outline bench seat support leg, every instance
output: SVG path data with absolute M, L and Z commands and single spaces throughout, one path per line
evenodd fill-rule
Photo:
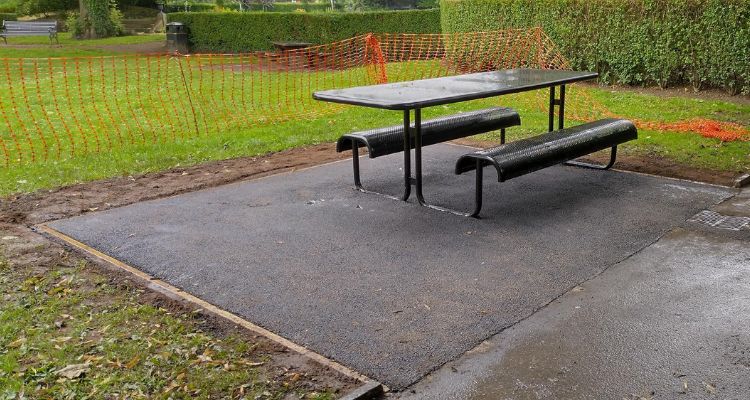
M 483 167 L 480 161 L 477 160 L 476 168 L 475 199 L 475 206 L 473 212 L 468 216 L 478 218 L 481 211 L 482 206 L 483 186 Z
M 361 183 L 360 172 L 359 154 L 358 147 L 359 149 L 358 143 L 352 141 L 352 159 L 353 169 L 354 183 L 356 188 L 361 191 L 365 191 Z
M 356 189 L 362 192 L 381 195 L 388 198 L 405 201 L 410 197 L 411 191 L 411 186 L 416 183 L 416 179 L 411 177 L 411 159 L 410 134 L 410 111 L 406 110 L 404 113 L 404 172 L 404 193 L 399 197 L 387 194 L 369 190 L 364 188 L 361 182 L 359 152 L 359 145 L 356 141 L 352 140 L 352 159 L 354 182 Z M 417 111 L 416 118 L 421 117 Z
M 609 162 L 604 165 L 590 163 L 577 161 L 569 161 L 564 163 L 564 165 L 574 166 L 584 168 L 602 170 L 606 170 L 611 168 L 614 164 L 616 160 L 617 152 L 617 146 L 613 146 L 611 149 L 610 158 Z

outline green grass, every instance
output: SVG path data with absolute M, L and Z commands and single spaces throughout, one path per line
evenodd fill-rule
M 100 56 L 113 54 L 106 46 L 131 45 L 165 41 L 165 34 L 153 34 L 133 35 L 100 39 L 80 40 L 72 38 L 70 33 L 62 32 L 58 34 L 60 44 L 50 44 L 48 36 L 25 36 L 8 38 L 8 45 L 0 43 L 0 58 L 36 58 L 59 57 Z
M 0 99 L 0 136 L 9 155 L 9 167 L 0 167 L 0 196 L 115 176 L 137 174 L 232 157 L 249 156 L 322 142 L 331 142 L 347 131 L 400 123 L 400 113 L 345 106 L 337 107 L 311 100 L 311 90 L 366 84 L 371 81 L 365 68 L 313 73 L 308 71 L 281 73 L 250 69 L 265 61 L 254 57 L 191 57 L 187 59 L 127 58 L 122 57 L 78 61 L 9 61 L 8 68 L 23 72 L 20 85 L 18 75 L 0 77 L 0 92 L 11 94 Z M 623 117 L 666 122 L 697 118 L 708 118 L 750 125 L 750 106 L 724 102 L 682 98 L 665 98 L 628 92 L 574 86 L 569 89 L 567 115 L 586 114 L 592 107 L 586 98 L 594 99 L 615 114 Z M 724 143 L 692 133 L 658 132 L 642 129 L 638 140 L 621 147 L 624 153 L 664 157 L 689 166 L 738 172 L 750 170 L 750 142 Z M 523 126 L 508 130 L 510 140 L 545 132 L 547 91 L 536 91 L 497 98 L 424 110 L 427 117 L 500 104 L 516 108 L 522 116 Z M 423 63 L 389 64 L 389 77 L 393 80 L 422 77 L 431 65 Z M 497 135 L 489 134 L 479 139 L 498 141 Z M 29 161 L 32 150 L 38 161 Z M 130 83 L 123 84 L 127 74 Z
M 72 160 L 0 170 L 0 193 L 23 192 L 120 175 L 131 175 L 222 159 L 259 154 L 324 142 L 331 142 L 347 131 L 400 123 L 401 115 L 396 112 L 347 107 L 343 111 L 320 118 L 233 130 L 164 144 L 135 146 L 114 153 L 86 155 Z M 638 140 L 622 146 L 623 154 L 657 155 L 687 165 L 719 170 L 750 171 L 750 142 L 723 143 L 717 140 L 704 138 L 692 133 L 667 133 L 641 130 Z M 663 99 L 652 96 L 621 92 L 614 94 L 607 90 L 592 90 L 596 97 L 611 104 L 613 112 L 625 115 L 658 115 L 667 120 L 678 120 L 684 115 L 721 118 L 717 112 L 750 115 L 750 107 L 720 102 L 704 102 L 684 98 Z M 509 141 L 543 132 L 547 122 L 547 113 L 528 104 L 535 103 L 534 95 L 517 95 L 504 99 L 499 104 L 516 107 L 522 115 L 523 126 L 508 130 Z M 498 104 L 496 100 L 457 104 L 425 110 L 425 118 L 476 108 Z M 484 140 L 500 141 L 496 134 L 488 134 L 477 137 Z
M 100 398 L 223 398 L 280 399 L 293 392 L 297 398 L 330 399 L 333 395 L 302 388 L 295 373 L 281 374 L 269 367 L 269 356 L 254 343 L 236 336 L 218 337 L 202 330 L 203 321 L 197 314 L 175 313 L 137 300 L 142 291 L 125 286 L 113 286 L 107 278 L 79 263 L 75 265 L 52 264 L 49 268 L 38 265 L 15 268 L 0 259 L 0 289 L 4 297 L 0 305 L 0 399 L 30 398 L 69 399 Z M 85 371 L 78 377 L 66 377 L 57 372 L 68 366 L 82 364 Z

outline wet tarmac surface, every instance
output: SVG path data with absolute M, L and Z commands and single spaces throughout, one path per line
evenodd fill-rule
M 408 399 L 741 399 L 750 399 L 750 228 L 731 229 L 717 228 L 708 229 L 690 223 L 686 228 L 675 229 L 652 245 L 608 269 L 600 275 L 579 285 L 534 315 L 486 341 L 457 360 L 449 363 L 397 397 Z M 750 216 L 750 189 L 712 209 L 725 215 Z
M 691 225 L 684 221 L 736 193 L 729 189 L 614 171 L 593 171 L 570 167 L 554 167 L 500 184 L 487 178 L 484 219 L 469 219 L 351 190 L 351 163 L 342 162 L 301 171 L 155 200 L 51 223 L 51 227 L 272 331 L 398 389 L 405 388 L 494 335 L 517 324 L 577 285 L 635 254 L 675 228 Z M 468 149 L 456 146 L 438 145 L 425 149 L 426 193 L 428 200 L 455 208 L 468 208 L 472 205 L 473 175 L 452 176 L 454 161 Z M 396 192 L 401 188 L 398 168 L 400 155 L 370 160 L 362 166 L 364 182 L 377 190 Z M 495 383 L 507 368 L 517 369 L 524 359 L 548 360 L 554 356 L 554 348 L 543 347 L 519 353 L 516 358 L 496 359 L 486 368 Z M 475 384 L 472 393 L 489 399 L 499 394 L 492 385 Z M 559 354 L 572 354 L 583 346 L 595 349 L 600 344 L 570 343 Z M 592 311 L 588 322 L 610 318 Z M 573 370 L 567 356 L 559 359 L 558 365 Z M 727 329 L 724 340 L 734 340 Z M 585 378 L 571 373 L 569 380 Z M 538 377 L 550 378 L 545 369 Z

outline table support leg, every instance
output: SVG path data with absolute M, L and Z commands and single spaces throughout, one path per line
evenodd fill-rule
M 565 85 L 561 85 L 559 94 L 560 98 L 556 98 L 556 90 L 554 86 L 550 87 L 549 105 L 548 122 L 548 131 L 551 132 L 555 129 L 555 106 L 559 106 L 558 123 L 558 129 L 564 129 L 565 96 Z
M 404 193 L 400 200 L 407 201 L 410 196 L 411 192 L 412 179 L 411 174 L 411 159 L 410 136 L 410 110 L 404 110 L 404 153 Z M 421 160 L 419 155 L 415 154 L 416 159 Z M 420 162 L 419 168 L 421 168 L 421 164 Z
M 421 125 L 421 109 L 414 109 L 414 126 L 415 148 L 415 174 L 416 194 L 419 204 L 426 205 L 422 191 L 422 148 Z
M 565 89 L 566 89 L 565 85 L 561 85 L 560 88 L 560 97 L 558 103 L 559 108 L 558 129 L 563 129 L 564 127 L 565 100 Z
M 470 213 L 463 212 L 430 204 L 424 199 L 423 190 L 422 161 L 422 148 L 421 125 L 421 109 L 414 109 L 414 127 L 413 132 L 415 140 L 415 175 L 414 179 L 415 185 L 415 190 L 418 203 L 422 206 L 436 210 L 451 213 L 457 215 L 468 217 L 477 217 L 481 208 L 481 188 L 477 188 L 476 202 L 475 209 Z M 481 187 L 482 175 L 481 169 L 477 171 L 477 185 Z
M 547 130 L 549 132 L 555 131 L 555 105 L 556 101 L 555 96 L 555 87 L 551 86 L 549 89 L 549 113 L 548 117 L 549 121 L 549 126 Z

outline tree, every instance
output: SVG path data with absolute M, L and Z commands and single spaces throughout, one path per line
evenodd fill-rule
M 79 13 L 71 15 L 68 20 L 68 26 L 75 37 L 88 39 L 115 36 L 122 34 L 123 30 L 122 21 L 122 14 L 117 8 L 115 0 L 79 0 Z

